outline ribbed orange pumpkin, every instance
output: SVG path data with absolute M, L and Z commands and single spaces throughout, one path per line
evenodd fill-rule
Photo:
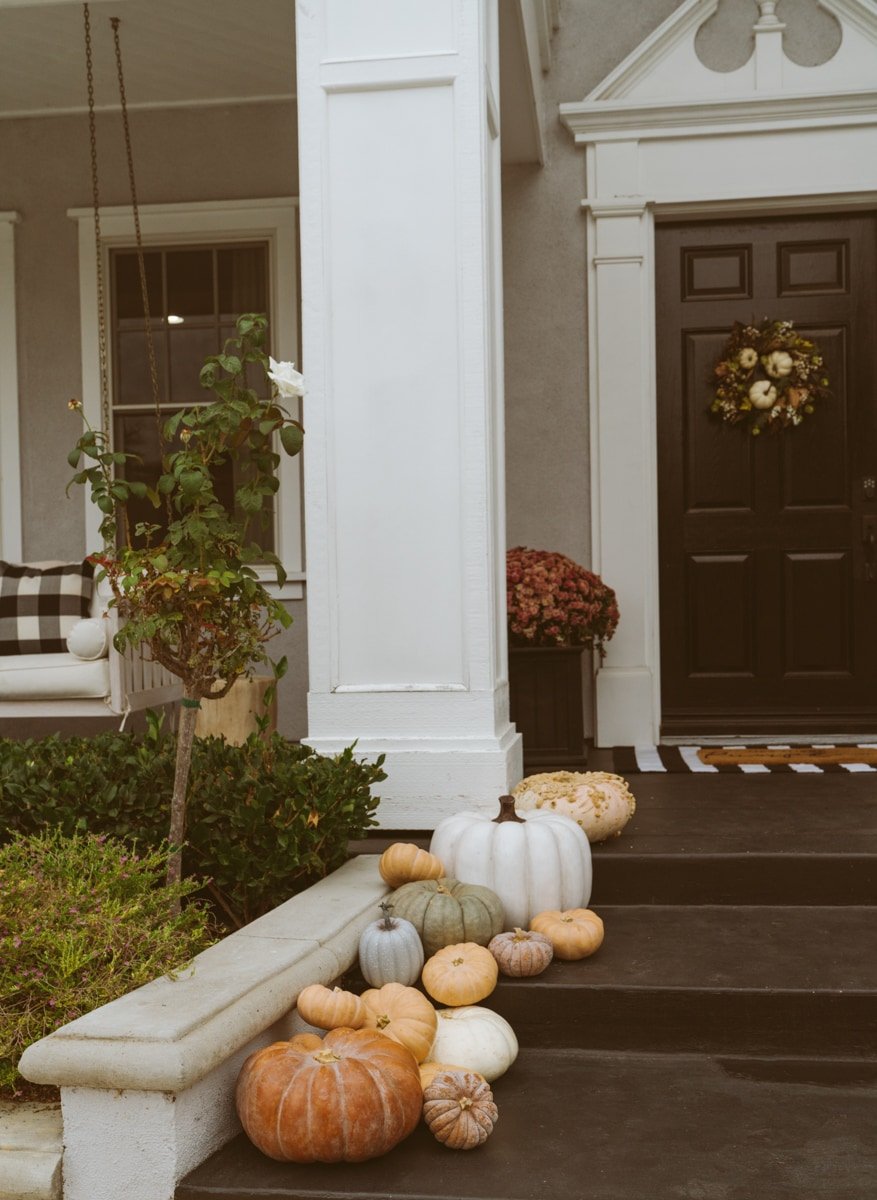
M 411 1133 L 419 1122 L 422 1109 L 422 1091 L 417 1064 L 409 1049 L 372 1030 L 336 1029 L 326 1035 L 320 1049 L 308 1050 L 281 1041 L 254 1053 L 244 1063 L 238 1079 L 236 1094 L 237 1113 L 250 1140 L 266 1155 L 281 1162 L 358 1162 L 382 1155 Z
M 555 956 L 559 959 L 569 961 L 581 959 L 595 953 L 603 942 L 604 928 L 601 918 L 590 909 L 572 909 L 564 911 L 548 910 L 534 916 L 530 924 L 530 928 L 547 936 L 552 944 Z
M 359 1029 L 369 1024 L 368 1011 L 362 999 L 353 993 L 337 987 L 332 989 L 320 984 L 312 984 L 303 989 L 297 998 L 297 1007 L 299 1014 L 305 1021 L 322 1029 L 329 1030 L 340 1027 Z
M 443 864 L 439 858 L 414 844 L 399 842 L 388 847 L 379 860 L 379 872 L 386 883 L 393 888 L 397 888 L 408 882 L 440 878 L 445 874 Z
M 452 1006 L 472 1005 L 489 995 L 495 989 L 498 977 L 497 961 L 488 949 L 475 943 L 469 942 L 447 946 L 437 951 L 425 964 L 422 974 L 422 983 L 427 992 L 442 1004 Z
M 361 997 L 368 1010 L 368 1025 L 408 1048 L 419 1063 L 425 1059 L 430 1051 L 437 1027 L 437 1014 L 432 1004 L 421 992 L 414 988 L 391 982 L 378 989 L 371 989 L 363 993 Z

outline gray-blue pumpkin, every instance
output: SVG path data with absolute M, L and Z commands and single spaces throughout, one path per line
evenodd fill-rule
M 368 983 L 377 988 L 393 981 L 409 987 L 417 981 L 424 963 L 424 950 L 420 936 L 416 928 L 410 921 L 391 916 L 391 906 L 385 902 L 380 905 L 383 914 L 382 918 L 368 925 L 362 933 L 359 944 L 359 960 L 362 973 Z

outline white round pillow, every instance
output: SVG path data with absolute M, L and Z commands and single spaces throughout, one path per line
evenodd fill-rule
M 86 618 L 77 622 L 69 632 L 66 639 L 68 651 L 76 657 L 85 660 L 95 660 L 105 657 L 108 652 L 108 638 L 105 620 L 98 618 Z

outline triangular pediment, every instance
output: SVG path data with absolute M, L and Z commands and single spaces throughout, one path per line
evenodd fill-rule
M 873 0 L 819 0 L 820 6 L 840 23 L 841 39 L 836 53 L 822 65 L 807 67 L 793 62 L 783 51 L 783 28 L 771 4 L 760 3 L 761 16 L 753 24 L 755 47 L 747 62 L 733 71 L 713 71 L 700 60 L 694 46 L 698 31 L 716 12 L 720 0 L 687 0 L 579 103 L 560 105 L 564 121 L 579 135 L 577 116 L 581 122 L 607 111 L 684 109 L 701 104 L 707 109 L 770 97 L 774 100 L 844 95 L 871 96 L 877 92 L 877 2 Z

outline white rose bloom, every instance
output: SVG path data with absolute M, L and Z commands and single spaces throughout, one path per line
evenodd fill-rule
M 777 390 L 769 381 L 764 380 L 754 383 L 749 390 L 749 399 L 755 409 L 767 409 L 772 408 L 777 398 Z
M 758 353 L 752 348 L 745 348 L 740 351 L 738 356 L 740 364 L 744 369 L 750 369 L 754 367 L 758 360 Z
M 303 375 L 294 369 L 294 364 L 290 362 L 277 362 L 269 356 L 269 365 L 268 376 L 276 386 L 281 397 L 287 399 L 304 396 L 305 392 Z
M 784 351 L 774 351 L 765 359 L 765 369 L 768 375 L 774 378 L 781 378 L 787 376 L 791 373 L 793 366 L 793 360 L 791 355 Z

